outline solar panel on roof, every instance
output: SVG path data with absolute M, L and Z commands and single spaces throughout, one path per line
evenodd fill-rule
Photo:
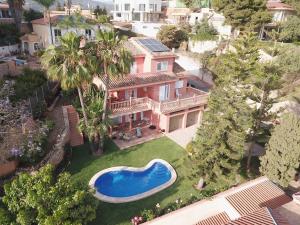
M 171 50 L 168 48 L 160 42 L 154 39 L 141 39 L 137 41 L 139 42 L 139 43 L 150 50 L 152 52 L 168 52 Z

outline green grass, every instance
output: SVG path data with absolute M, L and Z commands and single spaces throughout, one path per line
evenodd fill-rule
M 157 202 L 163 207 L 179 198 L 185 200 L 189 198 L 191 194 L 197 196 L 199 193 L 192 187 L 196 182 L 194 178 L 190 175 L 192 174 L 190 162 L 184 149 L 165 137 L 121 151 L 114 145 L 112 141 L 108 140 L 105 147 L 105 154 L 100 157 L 95 157 L 88 153 L 88 146 L 83 146 L 73 149 L 71 163 L 68 170 L 72 175 L 72 179 L 75 181 L 81 181 L 87 183 L 94 174 L 103 169 L 114 166 L 126 166 L 141 167 L 146 165 L 151 160 L 155 158 L 163 159 L 169 162 L 176 170 L 178 177 L 176 181 L 171 187 L 145 199 L 130 203 L 114 204 L 106 203 L 99 201 L 99 206 L 97 212 L 97 217 L 93 224 L 98 225 L 106 225 L 131 224 L 130 220 L 133 216 L 138 215 L 144 209 L 154 208 Z

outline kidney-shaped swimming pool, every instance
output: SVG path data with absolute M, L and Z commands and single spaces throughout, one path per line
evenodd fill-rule
M 127 167 L 114 167 L 103 170 L 93 176 L 89 183 L 96 191 L 95 196 L 99 199 L 106 202 L 117 203 L 135 201 L 147 197 L 156 193 L 168 187 L 174 183 L 177 176 L 175 171 L 171 165 L 167 162 L 163 160 L 159 159 L 154 159 L 148 163 L 145 167 L 141 168 Z

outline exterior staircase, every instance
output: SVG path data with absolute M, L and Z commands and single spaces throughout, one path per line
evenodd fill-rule
M 70 145 L 73 147 L 78 146 L 84 144 L 83 136 L 81 132 L 79 131 L 77 127 L 79 122 L 79 116 L 77 112 L 73 106 L 71 105 L 67 106 L 63 106 L 67 108 L 68 117 L 70 129 Z

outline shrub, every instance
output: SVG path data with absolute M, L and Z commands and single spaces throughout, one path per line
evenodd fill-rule
M 191 35 L 191 39 L 195 41 L 201 41 L 214 40 L 217 38 L 216 36 L 218 33 L 216 29 L 212 26 L 209 23 L 207 19 L 205 19 L 200 23 L 196 23 L 193 29 L 193 34 Z
M 15 44 L 19 42 L 19 39 L 20 35 L 14 24 L 0 24 L 0 46 L 3 46 Z
M 300 18 L 297 16 L 289 16 L 288 18 L 281 26 L 280 40 L 284 42 L 296 42 L 300 40 Z
M 174 25 L 167 25 L 161 27 L 157 35 L 158 40 L 159 40 L 165 45 L 169 48 L 178 48 L 183 41 L 187 41 L 188 39 L 188 35 L 186 31 L 181 29 L 179 29 Z
M 149 209 L 146 209 L 142 211 L 141 215 L 143 219 L 143 221 L 150 221 L 154 219 L 155 218 L 155 214 L 154 214 L 153 210 Z
M 24 20 L 28 23 L 29 23 L 33 20 L 38 19 L 43 17 L 43 13 L 39 12 L 40 11 L 36 11 L 30 8 L 29 10 L 25 10 L 23 14 Z
M 53 121 L 46 121 L 42 123 L 41 122 L 40 126 L 37 131 L 34 132 L 29 134 L 25 139 L 23 143 L 20 147 L 20 160 L 23 164 L 27 165 L 31 165 L 36 163 L 46 154 L 47 138 L 49 133 L 51 129 L 53 129 L 54 125 Z
M 35 90 L 46 82 L 47 80 L 43 71 L 39 70 L 34 70 L 27 68 L 25 68 L 22 75 L 17 77 L 14 86 L 14 95 L 10 97 L 10 100 L 14 102 L 24 99 L 25 99 L 34 94 Z

